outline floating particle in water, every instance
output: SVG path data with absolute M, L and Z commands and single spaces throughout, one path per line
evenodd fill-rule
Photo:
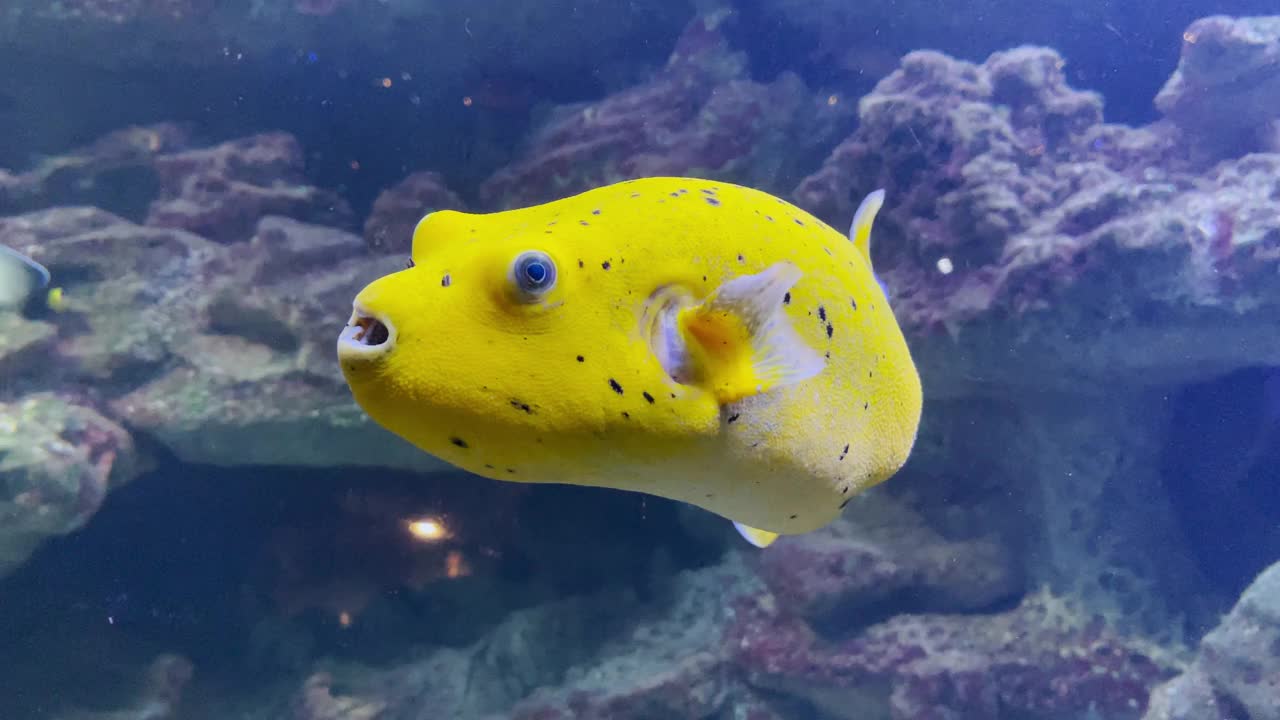
M 955 269 L 950 258 L 944 256 L 938 259 L 936 265 L 938 271 L 944 275 L 948 275 Z

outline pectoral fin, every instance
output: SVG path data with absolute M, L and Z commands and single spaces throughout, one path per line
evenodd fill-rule
M 695 369 L 696 379 L 714 393 L 722 405 L 778 387 L 798 383 L 819 373 L 825 366 L 824 359 L 798 336 L 784 309 L 783 298 L 801 277 L 801 271 L 789 262 L 779 262 L 759 273 L 735 278 L 721 286 L 703 303 L 682 311 L 679 323 Z
M 766 548 L 778 538 L 778 534 L 750 527 L 735 521 L 734 526 L 742 536 L 753 545 L 759 548 Z

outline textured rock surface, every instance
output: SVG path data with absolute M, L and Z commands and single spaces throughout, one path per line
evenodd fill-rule
M 806 162 L 813 161 L 850 126 L 851 108 L 813 96 L 795 74 L 784 74 L 767 86 L 748 79 L 745 55 L 731 51 L 718 29 L 723 13 L 693 20 L 680 38 L 666 66 L 649 81 L 592 104 L 559 108 L 549 122 L 536 131 L 522 157 L 487 180 L 480 189 L 482 201 L 493 207 L 517 207 L 567 196 L 596 186 L 640 176 L 671 175 L 713 176 L 780 191 L 798 178 Z
M 1275 125 L 1280 119 L 1280 104 L 1276 99 L 1280 94 L 1280 16 L 1235 18 L 1219 15 L 1195 21 L 1184 33 L 1181 58 L 1177 69 L 1156 97 L 1156 105 L 1168 118 L 1187 132 L 1189 142 L 1202 147 L 1197 148 L 1202 156 L 1220 157 L 1223 152 L 1239 154 L 1244 152 L 1270 150 L 1280 152 Z
M 292 136 L 282 133 L 258 135 L 209 148 L 187 151 L 157 157 L 155 166 L 160 182 L 160 196 L 152 204 L 146 223 L 151 226 L 182 228 L 217 241 L 230 242 L 246 239 L 258 219 L 271 214 L 289 216 L 333 226 L 346 227 L 352 223 L 351 211 L 344 200 L 332 192 L 307 185 L 302 175 L 303 159 L 301 148 Z
M 8 573 L 23 562 L 46 539 L 74 531 L 83 525 L 98 509 L 110 490 L 134 478 L 140 468 L 132 438 L 118 425 L 90 407 L 46 393 L 36 393 L 12 402 L 0 402 L 0 576 Z
M 0 219 L 0 241 L 25 252 L 48 266 L 66 287 L 68 310 L 38 324 L 8 318 L 0 331 L 23 338 L 22 346 L 5 350 L 0 362 L 23 371 L 4 395 L 28 388 L 86 385 L 133 429 L 151 434 L 184 460 L 217 464 L 257 463 L 313 466 L 372 463 L 384 467 L 438 468 L 438 464 L 377 428 L 352 404 L 332 357 L 335 332 L 345 323 L 352 297 L 368 281 L 402 265 L 402 259 L 369 258 L 359 236 L 281 218 L 264 217 L 251 241 L 226 247 L 181 230 L 139 226 L 98 209 L 66 207 Z M 384 448 L 375 457 L 362 449 L 372 445 Z
M 164 654 L 154 659 L 147 669 L 136 699 L 126 708 L 108 711 L 69 711 L 56 716 L 57 720 L 180 720 L 183 716 L 180 712 L 182 697 L 193 676 L 195 668 L 189 660 L 178 655 Z
M 912 510 L 877 493 L 851 505 L 850 518 L 808 535 L 781 538 L 758 559 L 761 576 L 780 604 L 814 622 L 831 625 L 865 624 L 888 611 L 977 611 L 1020 594 L 1022 588 L 1015 558 L 1008 546 L 989 538 L 952 541 L 944 538 Z
M 850 638 L 832 641 L 817 637 L 808 628 L 765 606 L 745 609 L 735 626 L 730 644 L 734 659 L 750 683 L 807 699 L 833 718 L 883 717 L 898 720 L 928 720 L 958 717 L 997 718 L 1082 716 L 1092 709 L 1105 717 L 1136 718 L 1143 712 L 1150 687 L 1171 675 L 1174 667 L 1160 650 L 1112 634 L 1049 596 L 1032 596 L 1008 612 L 981 616 L 900 615 Z
M 43 159 L 28 171 L 11 176 L 0 170 L 0 214 L 10 214 L 59 205 L 90 205 L 139 218 L 144 211 L 156 184 L 153 162 L 159 155 L 173 153 L 186 148 L 189 141 L 187 131 L 169 122 L 150 125 L 129 127 L 109 133 L 90 144 L 60 155 Z
M 1202 641 L 1195 661 L 1185 673 L 1157 689 L 1152 698 L 1152 707 L 1143 720 L 1191 720 L 1201 718 L 1234 717 L 1255 720 L 1277 720 L 1280 716 L 1280 607 L 1280 563 L 1262 573 L 1244 593 L 1235 607 Z

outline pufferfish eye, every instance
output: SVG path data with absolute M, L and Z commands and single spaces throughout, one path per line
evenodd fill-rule
M 538 251 L 527 251 L 518 256 L 512 265 L 512 279 L 521 296 L 526 299 L 532 301 L 549 291 L 556 283 L 556 268 L 553 260 L 545 253 Z

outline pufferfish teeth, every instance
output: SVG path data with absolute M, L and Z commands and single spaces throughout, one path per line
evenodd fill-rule
M 395 333 L 393 326 L 381 319 L 358 308 L 355 308 L 347 325 L 340 334 L 338 343 L 340 351 L 349 355 L 356 354 L 365 355 L 380 354 L 394 345 Z

